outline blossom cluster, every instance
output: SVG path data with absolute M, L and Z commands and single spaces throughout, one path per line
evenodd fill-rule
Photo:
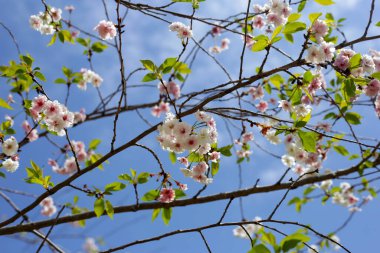
M 359 78 L 365 77 L 366 74 L 369 75 L 373 74 L 375 72 L 380 72 L 380 52 L 375 50 L 370 50 L 370 54 L 365 54 L 361 56 L 360 62 L 358 66 L 351 66 L 350 60 L 358 53 L 350 49 L 341 49 L 335 59 L 333 64 L 338 70 L 343 71 L 347 71 L 350 67 L 350 72 L 354 77 Z M 380 80 L 371 77 L 367 84 L 364 87 L 363 91 L 365 95 L 375 99 L 374 104 L 376 113 L 380 118 Z M 354 100 L 358 97 L 354 97 L 353 100 Z
M 2 144 L 2 151 L 5 155 L 9 157 L 2 163 L 2 166 L 9 172 L 14 172 L 18 169 L 19 165 L 19 158 L 17 154 L 19 147 L 19 145 L 15 137 L 11 136 L 11 137 L 5 140 Z
M 190 169 L 186 168 L 181 168 L 182 173 L 187 177 L 189 177 L 193 179 L 195 181 L 199 183 L 207 185 L 208 184 L 212 183 L 213 179 L 212 178 L 208 178 L 206 174 L 209 167 L 207 163 L 203 161 L 194 166 Z
M 233 235 L 240 238 L 245 239 L 250 239 L 250 237 L 252 238 L 254 234 L 255 234 L 263 227 L 257 224 L 246 224 L 248 225 L 243 225 L 244 229 L 240 226 L 237 227 L 233 229 Z M 262 218 L 260 217 L 255 217 L 253 221 L 257 221 L 255 222 L 262 220 Z
M 87 152 L 85 148 L 85 144 L 84 143 L 80 141 L 76 141 L 72 140 L 71 145 L 66 145 L 66 151 L 71 151 L 71 147 L 72 145 L 74 153 L 77 159 L 78 160 L 76 161 L 74 156 L 68 157 L 65 160 L 63 167 L 60 167 L 56 161 L 51 159 L 48 160 L 48 164 L 51 166 L 53 171 L 59 174 L 66 175 L 70 175 L 74 173 L 78 170 L 77 163 L 77 161 L 80 162 L 84 162 L 92 155 L 92 151 Z
M 200 111 L 195 113 L 197 121 L 193 126 L 185 122 L 178 120 L 172 113 L 168 113 L 163 124 L 158 127 L 159 134 L 157 138 L 162 148 L 165 150 L 179 154 L 188 151 L 190 156 L 192 154 L 204 157 L 208 157 L 208 160 L 215 161 L 221 158 L 219 153 L 213 151 L 211 145 L 217 142 L 217 135 L 216 122 L 211 116 L 204 112 Z M 185 176 L 193 178 L 196 181 L 205 184 L 209 184 L 212 180 L 206 177 L 208 166 L 206 162 L 202 161 L 191 169 L 188 168 L 188 162 L 187 157 L 179 158 L 180 162 L 186 166 L 187 168 L 181 169 Z
M 158 83 L 157 87 L 161 95 L 173 95 L 175 99 L 178 99 L 180 97 L 181 93 L 180 86 L 173 81 L 169 81 L 169 82 L 164 81 L 159 83 Z
M 158 201 L 164 203 L 169 203 L 174 201 L 175 197 L 175 191 L 171 188 L 162 188 L 160 192 L 160 197 L 159 195 Z
M 67 128 L 72 127 L 74 123 L 74 113 L 69 111 L 64 105 L 60 104 L 57 100 L 53 101 L 47 99 L 46 95 L 39 95 L 32 100 L 32 105 L 30 109 L 29 108 L 30 113 L 34 120 L 39 121 L 43 120 L 46 125 L 48 130 L 51 131 L 56 132 L 59 136 L 63 136 L 65 134 L 64 129 Z
M 291 9 L 289 5 L 286 1 L 278 0 L 270 0 L 268 4 L 263 5 L 263 6 L 256 4 L 253 7 L 255 13 L 257 14 L 261 13 L 265 13 L 266 19 L 261 15 L 257 15 L 253 18 L 252 23 L 252 27 L 260 29 L 266 25 L 273 25 L 277 27 L 286 23 L 288 18 L 291 13 Z
M 237 156 L 240 158 L 248 158 L 252 153 L 252 151 L 247 148 L 247 144 L 252 141 L 254 140 L 254 136 L 252 132 L 247 132 L 243 134 L 242 134 L 240 142 L 239 140 L 235 140 L 235 144 L 242 146 L 242 149 L 238 150 L 237 151 Z
M 87 83 L 93 83 L 91 84 L 95 87 L 100 87 L 103 81 L 102 77 L 98 74 L 91 70 L 85 69 L 87 68 L 82 68 L 80 72 L 82 78 L 77 85 L 79 89 L 84 90 L 88 89 L 87 88 Z
M 56 213 L 57 211 L 57 209 L 52 198 L 53 197 L 47 197 L 40 202 L 40 206 L 42 206 L 41 214 L 45 216 L 50 217 Z
M 186 39 L 190 39 L 193 35 L 193 33 L 189 26 L 187 26 L 184 24 L 180 22 L 174 22 L 169 25 L 169 27 L 170 31 L 175 32 L 177 32 L 177 36 L 182 40 Z
M 220 53 L 225 50 L 228 50 L 229 48 L 230 40 L 227 38 L 223 38 L 221 41 L 220 47 L 219 45 L 215 45 L 211 47 L 210 48 L 209 50 L 210 52 L 215 54 Z M 222 31 L 222 29 L 221 27 L 216 25 L 216 26 L 213 27 L 211 31 L 211 35 L 214 37 L 220 36 Z
M 160 117 L 162 113 L 166 113 L 170 112 L 170 108 L 169 103 L 161 101 L 159 105 L 156 105 L 152 108 L 151 113 L 154 117 Z
M 52 7 L 48 11 L 42 12 L 41 11 L 38 15 L 34 15 L 30 16 L 29 21 L 31 27 L 42 34 L 46 35 L 50 35 L 54 33 L 55 31 L 55 23 L 56 23 L 60 22 L 61 18 L 62 11 L 61 9 Z
M 307 173 L 306 177 L 307 176 L 313 176 L 316 171 L 322 168 L 322 161 L 327 158 L 326 151 L 317 145 L 317 151 L 314 153 L 305 151 L 302 147 L 303 147 L 301 141 L 298 136 L 290 134 L 285 137 L 286 152 L 288 152 L 280 158 L 284 165 L 289 168 L 292 168 L 293 172 L 301 176 Z
M 112 21 L 101 20 L 98 24 L 94 29 L 96 31 L 97 31 L 101 39 L 105 40 L 109 40 L 114 38 L 117 34 L 116 28 Z

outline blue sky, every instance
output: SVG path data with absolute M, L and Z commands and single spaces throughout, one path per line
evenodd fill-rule
M 116 215 L 113 221 L 105 217 L 89 220 L 86 228 L 75 228 L 68 224 L 55 227 L 51 238 L 68 252 L 80 252 L 86 236 L 104 239 L 105 245 L 100 246 L 103 250 L 139 239 L 145 238 L 181 228 L 189 228 L 212 223 L 218 220 L 227 201 L 220 201 L 207 204 L 174 209 L 170 226 L 165 226 L 158 218 L 153 224 L 150 219 L 151 211 Z M 58 43 L 48 48 L 49 36 L 43 36 L 29 27 L 28 22 L 29 16 L 44 9 L 39 1 L 20 0 L 16 1 L 0 0 L 0 20 L 12 30 L 20 46 L 22 53 L 30 53 L 36 60 L 35 66 L 40 66 L 48 81 L 43 85 L 50 97 L 63 101 L 65 93 L 65 87 L 52 83 L 56 78 L 62 76 L 61 67 L 65 66 L 77 71 L 84 67 L 89 67 L 81 47 Z M 127 17 L 123 44 L 127 73 L 140 66 L 139 59 L 150 59 L 158 63 L 169 57 L 174 57 L 181 51 L 181 44 L 174 34 L 168 31 L 167 24 L 144 16 L 131 10 Z M 139 171 L 153 172 L 158 169 L 152 157 L 137 148 L 130 148 L 110 160 L 104 171 L 96 170 L 89 173 L 74 183 L 79 186 L 86 184 L 100 187 L 117 180 L 117 176 L 133 168 Z M 355 216 L 349 226 L 338 235 L 345 246 L 353 252 L 376 252 L 379 222 L 377 218 L 379 201 L 375 200 L 366 206 L 362 212 Z M 324 206 L 315 200 L 303 208 L 301 214 L 297 214 L 292 207 L 281 207 L 275 218 L 297 221 L 312 225 L 322 233 L 329 233 L 344 222 L 349 213 L 345 208 L 328 203 Z M 25 184 L 22 179 L 26 177 L 25 169 L 31 159 L 46 169 L 46 173 L 52 173 L 46 159 L 56 157 L 57 151 L 45 139 L 28 145 L 22 148 L 20 169 L 16 173 L 7 175 L 7 179 L 0 181 L 0 187 L 17 189 L 39 195 L 42 191 L 38 186 Z M 313 3 L 308 4 L 305 12 L 332 12 L 336 18 L 346 17 L 345 29 L 348 40 L 360 37 L 367 20 L 370 0 L 337 0 L 335 6 L 323 8 Z M 274 160 L 258 149 L 254 147 L 252 161 L 243 165 L 243 187 L 253 186 L 257 178 L 261 179 L 260 185 L 274 183 L 285 169 L 279 160 Z M 148 253 L 153 252 L 207 252 L 199 234 L 186 234 L 130 248 L 122 252 Z M 104 11 L 100 0 L 47 1 L 50 5 L 64 9 L 64 5 L 73 4 L 76 8 L 72 16 L 73 23 L 90 32 L 99 20 L 105 19 Z M 183 93 L 187 93 L 206 86 L 227 81 L 226 77 L 207 55 L 200 53 Z M 87 145 L 94 138 L 103 139 L 99 151 L 107 153 L 112 136 L 112 117 L 87 123 L 69 130 L 71 139 L 84 141 Z M 94 56 L 94 68 L 105 80 L 101 88 L 102 94 L 109 94 L 120 82 L 118 58 L 114 49 L 108 48 L 104 54 Z M 249 248 L 249 241 L 232 237 L 232 228 L 221 228 L 204 232 L 213 252 L 246 252 Z M 234 190 L 238 188 L 238 171 L 234 157 L 224 159 L 220 172 L 215 178 L 215 182 L 205 191 L 205 195 Z M 222 18 L 246 10 L 246 0 L 208 0 L 202 4 L 197 16 Z M 248 220 L 256 216 L 267 217 L 283 193 L 283 192 L 251 196 L 244 199 L 245 215 Z M 123 113 L 119 120 L 117 146 L 149 127 L 134 113 Z M 232 78 L 237 78 L 242 44 L 239 35 L 223 35 L 231 40 L 231 49 L 215 57 L 232 72 Z M 92 86 L 85 92 L 73 87 L 68 108 L 74 112 L 83 107 L 90 113 L 99 102 L 96 91 Z M 17 53 L 7 33 L 0 28 L 0 66 L 17 57 Z M 4 252 L 35 252 L 37 245 L 20 242 L 10 235 L 0 239 Z M 129 89 L 128 98 L 131 104 L 154 101 L 159 97 L 155 88 Z M 155 133 L 140 142 L 158 151 L 165 167 L 177 178 L 183 178 L 177 166 L 170 163 L 167 153 L 161 150 L 154 138 Z M 379 126 L 373 111 L 364 111 L 366 125 L 355 127 L 359 135 L 377 137 L 375 133 Z M 66 188 L 53 197 L 58 204 L 72 201 L 74 194 L 80 196 L 79 205 L 91 208 L 93 199 Z M 134 200 L 133 189 L 129 187 L 110 199 L 114 205 L 132 204 Z M 247 51 L 243 76 L 252 75 L 262 56 Z M 340 169 L 352 163 L 340 161 L 336 155 L 332 155 L 325 164 L 325 168 Z M 230 143 L 223 121 L 217 118 L 220 147 Z M 237 221 L 241 219 L 236 199 L 226 215 L 225 221 Z M 284 153 L 284 146 L 276 147 L 257 137 L 259 143 L 279 155 Z M 27 206 L 33 198 L 10 195 L 19 207 Z M 195 22 L 194 27 L 195 38 L 200 38 L 210 28 Z M 270 59 L 267 68 L 284 64 L 287 58 L 276 55 Z M 10 215 L 13 211 L 0 199 L 2 220 Z M 300 42 L 293 45 L 281 41 L 283 48 L 289 53 L 297 52 Z M 364 54 L 370 48 L 377 48 L 373 41 L 354 48 Z M 32 220 L 42 220 L 38 207 L 29 214 Z M 5 98 L 9 91 L 3 80 L 0 87 L 0 97 Z M 184 179 L 190 186 L 189 197 L 198 190 L 200 186 Z M 187 4 L 179 4 L 173 9 L 190 14 Z M 158 123 L 160 119 L 153 118 L 147 109 L 142 114 L 153 123 Z M 153 181 L 140 189 L 140 194 L 157 186 Z M 141 73 L 129 81 L 131 85 L 141 84 Z M 281 230 L 289 233 L 295 231 L 295 227 L 283 226 Z M 53 175 L 53 182 L 62 181 L 66 176 Z M 114 21 L 114 3 L 107 1 Z M 209 38 L 204 45 L 205 49 L 211 47 L 214 42 Z M 380 12 L 376 10 L 374 15 L 376 23 L 380 18 Z M 287 199 L 297 196 L 301 191 L 293 191 Z M 23 118 L 19 116 L 15 121 L 18 128 Z M 64 138 L 53 137 L 59 143 L 65 143 Z M 9 112 L 0 109 L 0 117 Z M 189 115 L 188 122 L 194 122 L 194 117 Z M 169 1 L 153 1 L 158 5 Z M 21 138 L 21 127 L 16 137 Z M 377 34 L 372 28 L 369 34 Z M 179 19 L 170 17 L 171 22 Z M 235 139 L 239 132 L 234 131 Z M 46 246 L 43 252 L 49 252 Z M 255 130 L 255 136 L 260 134 Z

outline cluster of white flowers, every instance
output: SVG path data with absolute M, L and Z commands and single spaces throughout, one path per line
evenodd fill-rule
M 34 15 L 30 16 L 29 21 L 31 27 L 42 34 L 46 35 L 50 35 L 54 33 L 55 31 L 55 24 L 53 23 L 58 23 L 61 19 L 62 10 L 61 9 L 52 7 L 48 11 L 42 12 L 41 11 L 38 15 Z
M 170 31 L 177 32 L 177 36 L 182 40 L 186 39 L 190 39 L 193 35 L 193 33 L 189 26 L 187 26 L 180 22 L 174 22 L 169 25 L 169 27 Z
M 359 200 L 359 198 L 354 195 L 353 190 L 350 184 L 346 182 L 344 182 L 340 184 L 340 191 L 336 192 L 333 193 L 332 202 L 335 204 L 341 205 L 346 207 L 350 207 L 356 204 Z
M 333 43 L 329 42 L 322 41 L 317 47 L 317 45 L 313 45 L 308 48 L 308 53 L 305 59 L 308 62 L 314 64 L 321 64 L 326 62 L 327 61 L 332 61 L 332 60 L 334 56 L 335 48 Z
M 98 24 L 94 29 L 96 31 L 97 31 L 101 39 L 106 40 L 114 39 L 117 34 L 116 28 L 112 21 L 101 20 Z
M 207 154 L 209 156 L 209 160 L 216 161 L 221 158 L 219 152 L 211 152 L 211 145 L 217 142 L 217 133 L 215 120 L 209 115 L 201 111 L 195 113 L 197 121 L 193 126 L 185 122 L 180 121 L 171 113 L 167 113 L 164 123 L 158 127 L 159 134 L 157 138 L 162 148 L 171 152 L 180 153 L 187 151 L 190 153 L 188 154 L 194 153 L 203 156 Z M 202 162 L 192 168 L 181 169 L 185 176 L 192 177 L 195 181 L 206 184 L 210 183 L 212 180 L 207 178 L 206 174 L 208 167 L 207 163 Z M 187 158 L 183 157 L 178 159 L 187 167 L 188 163 Z
M 66 175 L 70 175 L 74 173 L 78 170 L 77 164 L 75 160 L 75 157 L 71 156 L 73 157 L 67 157 L 62 168 L 60 168 L 58 164 L 55 160 L 49 159 L 47 163 L 51 166 L 53 171 L 59 174 Z M 85 148 L 85 144 L 83 142 L 79 141 L 73 141 L 75 140 L 71 141 L 71 145 L 66 145 L 66 150 L 71 153 L 71 147 L 72 146 L 76 156 L 78 162 L 84 162 L 92 155 L 92 151 L 87 152 Z
M 169 94 L 173 95 L 175 99 L 178 99 L 180 97 L 181 93 L 180 86 L 173 81 L 168 82 L 164 81 L 162 82 L 164 83 L 158 83 L 157 87 L 161 95 L 167 95 Z
M 255 4 L 253 7 L 255 13 L 266 13 L 266 22 L 262 15 L 257 15 L 253 18 L 252 22 L 252 26 L 259 29 L 266 25 L 273 25 L 276 27 L 285 24 L 287 21 L 287 19 L 291 13 L 291 9 L 289 5 L 286 1 L 278 0 L 270 0 L 269 3 L 262 6 Z
M 19 146 L 17 141 L 15 137 L 11 136 L 11 137 L 5 140 L 2 144 L 2 151 L 5 155 L 9 157 L 2 164 L 3 167 L 9 172 L 14 172 L 18 169 L 19 165 L 19 159 L 17 154 Z
M 284 165 L 289 168 L 292 168 L 293 171 L 300 176 L 305 175 L 303 174 L 308 173 L 307 177 L 309 176 L 313 176 L 315 171 L 322 168 L 322 162 L 326 157 L 326 153 L 322 149 L 318 148 L 316 153 L 310 153 L 304 150 L 302 145 L 301 141 L 298 136 L 290 134 L 285 137 L 286 154 L 281 157 L 281 160 Z
M 97 246 L 94 238 L 86 238 L 85 243 L 83 245 L 83 249 L 85 252 L 86 253 L 98 253 L 99 251 L 99 250 L 98 246 Z
M 302 104 L 297 105 L 293 106 L 289 101 L 285 100 L 281 100 L 277 103 L 279 103 L 278 107 L 287 112 L 293 112 L 296 114 L 297 118 L 303 118 L 307 116 L 312 111 L 312 107 L 310 105 Z
M 85 69 L 87 68 L 82 68 L 80 72 L 82 77 L 82 78 L 77 85 L 79 89 L 84 90 L 88 89 L 87 88 L 87 83 L 93 83 L 91 84 L 95 87 L 100 87 L 101 83 L 102 85 L 103 80 L 100 75 L 91 70 Z
M 42 206 L 41 214 L 49 217 L 55 214 L 57 210 L 56 205 L 55 207 L 54 202 L 52 198 L 53 197 L 47 197 L 40 202 L 40 206 Z
M 247 132 L 241 135 L 241 141 L 237 140 L 234 141 L 234 143 L 240 146 L 242 146 L 242 149 L 237 150 L 237 156 L 240 158 L 245 158 L 249 157 L 252 153 L 253 152 L 245 147 L 248 145 L 245 145 L 249 143 L 247 142 L 250 142 L 254 140 L 254 136 L 252 132 Z
M 198 123 L 193 126 L 185 122 L 180 122 L 172 113 L 168 113 L 163 124 L 158 127 L 159 135 L 157 139 L 160 143 L 163 149 L 177 153 L 183 153 L 184 151 L 195 152 L 201 155 L 207 154 L 211 149 L 211 144 L 216 143 L 217 141 L 217 133 L 215 120 L 209 115 L 199 110 L 195 115 L 197 119 Z
M 243 225 L 244 229 L 240 226 L 237 227 L 233 229 L 233 235 L 240 238 L 247 239 L 252 238 L 254 234 L 255 234 L 263 227 L 257 224 L 246 224 L 248 225 Z M 259 217 L 255 217 L 253 221 L 259 221 L 263 219 Z
M 217 54 L 229 49 L 230 40 L 227 38 L 223 38 L 221 41 L 220 47 L 219 45 L 215 45 L 209 48 L 209 51 L 212 53 Z M 211 31 L 211 33 L 213 37 L 220 36 L 221 34 L 222 28 L 219 26 L 214 26 Z
M 64 129 L 67 128 L 72 127 L 74 123 L 74 113 L 70 112 L 64 105 L 60 104 L 57 100 L 53 101 L 47 99 L 46 95 L 39 95 L 33 99 L 31 107 L 29 111 L 34 120 L 39 121 L 43 120 L 46 125 L 48 130 L 51 131 L 56 132 L 59 136 L 63 136 L 65 134 Z
M 355 67 L 350 69 L 350 73 L 356 78 L 363 77 L 367 74 L 367 75 L 371 75 L 375 72 L 380 72 L 380 52 L 375 50 L 370 49 L 370 54 L 365 54 L 361 56 L 361 60 L 359 66 L 350 66 L 350 60 L 357 53 L 350 49 L 341 49 L 338 54 L 334 62 L 334 66 L 342 71 L 346 71 L 350 67 Z M 380 117 L 380 81 L 372 78 L 364 88 L 363 91 L 365 95 L 371 97 L 375 97 L 375 110 L 376 114 Z M 353 98 L 355 101 L 356 97 Z
M 24 130 L 25 134 L 27 134 L 27 136 L 26 136 L 30 142 L 37 140 L 39 137 L 37 130 L 38 129 L 32 129 L 28 121 L 26 120 L 22 122 L 22 127 Z
M 187 177 L 189 177 L 193 179 L 197 182 L 206 185 L 212 183 L 213 179 L 212 178 L 208 178 L 206 174 L 207 174 L 207 170 L 209 167 L 207 163 L 203 161 L 192 167 L 192 169 L 185 168 L 181 168 L 182 173 Z
M 170 107 L 169 103 L 161 101 L 159 105 L 156 105 L 152 108 L 151 113 L 154 117 L 161 117 L 159 116 L 163 113 L 167 113 L 170 112 Z

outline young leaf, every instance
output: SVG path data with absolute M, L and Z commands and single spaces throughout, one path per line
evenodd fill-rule
M 325 6 L 334 4 L 335 2 L 331 0 L 313 0 L 316 2 L 321 5 L 325 5 Z
M 13 110 L 13 108 L 4 100 L 0 98 L 0 107 L 7 108 L 5 109 Z
M 153 210 L 152 217 L 152 222 L 156 219 L 161 211 L 161 208 L 157 208 Z
M 96 199 L 94 203 L 94 211 L 97 217 L 100 217 L 104 212 L 105 208 L 105 204 L 103 199 Z
M 174 152 L 170 152 L 169 154 L 169 158 L 173 165 L 174 164 L 175 164 L 177 160 L 176 155 Z
M 118 191 L 123 190 L 126 186 L 126 185 L 120 182 L 114 182 L 112 183 L 111 183 L 105 186 L 105 191 L 107 192 L 114 191 Z
M 114 211 L 113 207 L 110 201 L 108 200 L 106 200 L 105 203 L 105 209 L 108 216 L 112 219 L 113 219 Z
M 142 172 L 144 173 L 140 173 L 137 178 L 137 183 L 139 184 L 143 184 L 147 182 L 148 182 L 150 175 L 150 173 L 146 172 Z
M 305 132 L 301 130 L 298 131 L 298 136 L 300 137 L 303 147 L 307 152 L 316 152 L 316 146 L 317 138 L 317 134 L 313 132 Z
M 165 225 L 168 225 L 170 221 L 172 214 L 172 208 L 163 208 L 162 216 L 162 220 L 163 220 Z
M 143 198 L 142 196 L 142 201 L 146 201 L 145 202 L 156 200 L 159 196 L 159 191 L 157 190 L 151 190 L 144 194 Z
M 89 149 L 92 150 L 96 150 L 98 146 L 101 142 L 101 140 L 99 139 L 94 139 L 90 142 L 89 147 Z

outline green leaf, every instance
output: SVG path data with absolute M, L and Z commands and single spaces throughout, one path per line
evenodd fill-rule
M 354 81 L 351 79 L 345 79 L 343 83 L 342 84 L 342 88 L 341 86 L 342 93 L 344 96 L 347 102 L 351 101 L 350 100 L 350 98 L 354 97 L 356 94 L 356 87 Z
M 312 13 L 310 14 L 309 15 L 309 19 L 312 25 L 322 14 L 323 13 Z
M 150 177 L 150 173 L 146 172 L 142 172 L 144 173 L 140 173 L 137 178 L 138 185 L 139 184 L 143 184 L 147 182 L 148 182 L 148 181 Z
M 307 0 L 303 0 L 303 2 L 302 0 L 297 9 L 298 12 L 302 12 L 302 11 L 305 7 Z
M 351 57 L 349 61 L 350 67 L 350 69 L 354 69 L 360 67 L 361 65 L 361 54 L 355 54 L 355 55 Z
M 325 6 L 334 4 L 335 2 L 331 0 L 313 0 L 316 2 L 321 5 L 325 5 Z
M 89 38 L 85 39 L 81 38 L 77 38 L 76 41 L 81 45 L 85 47 L 89 47 L 91 40 Z
M 177 160 L 176 155 L 174 152 L 170 152 L 169 154 L 169 158 L 173 165 L 174 164 L 175 164 Z
M 347 112 L 345 115 L 346 120 L 351 124 L 356 125 L 360 124 L 361 123 L 360 119 L 363 117 L 361 115 L 355 112 Z
M 289 235 L 284 238 L 283 239 L 280 244 L 283 251 L 286 252 L 293 248 L 297 247 L 298 244 L 301 243 L 309 241 L 310 239 L 309 237 L 303 234 L 299 233 L 294 233 L 296 234 Z
M 376 23 L 375 26 L 380 27 L 380 21 Z
M 34 74 L 34 76 L 43 81 L 46 81 L 46 79 L 44 75 L 40 72 L 39 71 L 35 71 Z
M 105 208 L 105 204 L 103 199 L 96 199 L 94 203 L 94 211 L 97 217 L 100 217 L 104 212 Z
M 184 197 L 187 195 L 180 189 L 174 189 L 175 193 L 175 199 L 179 199 Z
M 100 42 L 96 42 L 92 44 L 91 49 L 95 52 L 100 53 L 104 51 L 108 46 L 107 45 Z
M 110 201 L 108 200 L 106 200 L 105 203 L 105 209 L 108 216 L 112 219 L 113 219 L 114 211 L 113 207 Z
M 283 26 L 281 25 L 277 27 L 276 27 L 273 32 L 271 36 L 271 40 L 273 40 L 273 38 L 275 38 L 282 30 Z M 288 19 L 293 15 L 293 14 L 292 14 L 291 14 Z M 294 14 L 294 15 L 298 15 L 296 14 Z M 300 13 L 299 15 L 301 15 Z
M 298 20 L 302 15 L 301 13 L 292 13 L 288 18 L 288 22 L 293 22 Z
M 54 82 L 58 84 L 67 84 L 67 81 L 65 79 L 61 78 L 57 78 Z
M 302 94 L 302 90 L 297 85 L 293 90 L 291 97 L 291 103 L 292 105 L 296 105 L 301 104 Z
M 271 251 L 263 244 L 259 244 L 253 247 L 251 247 L 253 248 L 246 253 L 271 253 Z
M 13 110 L 13 108 L 4 100 L 0 98 L 0 107 L 7 108 L 5 109 Z
M 282 76 L 278 74 L 274 74 L 276 75 L 271 76 L 269 79 L 272 84 L 278 89 L 280 89 L 282 84 L 284 83 L 284 80 Z
M 269 44 L 267 36 L 266 38 L 261 38 L 263 39 L 258 40 L 253 44 L 252 49 L 253 52 L 256 52 L 264 50 L 268 45 Z
M 212 176 L 216 175 L 218 173 L 220 165 L 218 161 L 217 163 L 212 162 L 211 165 L 211 172 Z
M 144 194 L 143 198 L 142 196 L 142 201 L 149 202 L 147 201 L 152 201 L 159 197 L 159 191 L 157 190 L 151 190 Z
M 219 152 L 224 156 L 230 157 L 231 155 L 232 157 L 231 148 L 234 146 L 232 145 L 228 145 L 223 147 L 222 147 L 217 150 Z
M 120 182 L 112 182 L 114 183 L 107 184 L 105 187 L 105 191 L 107 192 L 114 191 L 118 191 L 123 190 L 126 186 L 126 185 Z
M 150 60 L 140 60 L 140 61 L 145 68 L 150 71 L 153 72 L 156 70 L 156 67 L 154 63 Z
M 165 225 L 168 225 L 170 221 L 172 214 L 172 208 L 163 208 L 162 216 L 162 220 L 163 220 Z
M 302 22 L 290 22 L 286 24 L 283 31 L 284 34 L 290 34 L 298 32 L 306 29 L 306 24 Z
M 0 171 L 0 177 L 5 178 L 6 178 L 6 175 L 4 173 Z
M 134 169 L 130 168 L 132 178 L 135 178 L 136 176 L 136 171 Z
M 50 41 L 47 46 L 50 46 L 54 44 L 56 40 L 57 34 L 58 33 L 54 33 L 53 36 L 52 36 Z
M 312 81 L 313 77 L 313 75 L 310 70 L 309 70 L 305 72 L 303 76 L 303 82 L 306 83 L 310 83 Z
M 157 75 L 154 73 L 149 73 L 147 74 L 143 77 L 142 82 L 149 82 L 157 79 Z
M 188 159 L 188 160 L 190 163 L 195 162 L 201 162 L 203 160 L 203 156 L 197 153 L 193 152 L 189 154 Z
M 122 180 L 131 181 L 132 181 L 132 177 L 130 175 L 126 174 L 122 174 L 118 176 L 118 179 Z
M 152 217 L 152 222 L 156 219 L 161 211 L 161 208 L 157 208 L 153 210 Z
M 294 39 L 292 35 L 293 34 L 284 34 L 286 40 L 292 43 L 294 43 Z
M 101 140 L 99 139 L 93 139 L 89 144 L 89 149 L 92 150 L 96 150 L 98 146 L 101 142 Z
M 300 137 L 303 147 L 307 152 L 316 152 L 316 148 L 317 138 L 318 137 L 316 133 L 312 132 L 307 132 L 300 130 L 298 132 L 298 136 Z
M 349 154 L 349 152 L 347 150 L 344 146 L 333 146 L 334 150 L 338 153 L 344 156 L 350 155 Z

